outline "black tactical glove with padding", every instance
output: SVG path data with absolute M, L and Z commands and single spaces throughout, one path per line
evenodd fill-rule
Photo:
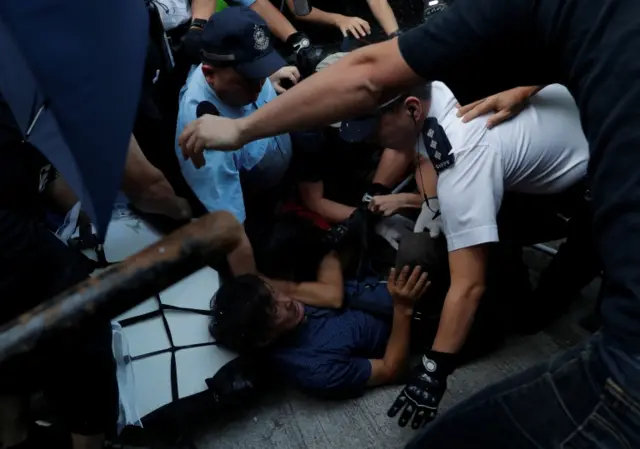
M 447 387 L 447 378 L 455 368 L 455 355 L 428 350 L 422 357 L 421 362 L 415 367 L 410 379 L 391 407 L 388 411 L 388 416 L 392 418 L 402 411 L 398 423 L 401 427 L 405 427 L 410 420 L 412 429 L 417 429 L 432 421 L 436 417 L 439 405 Z
M 310 76 L 314 73 L 318 64 L 329 55 L 324 48 L 318 46 L 314 46 L 306 35 L 301 32 L 296 32 L 288 37 L 286 43 L 291 53 L 295 55 L 296 64 L 303 78 Z

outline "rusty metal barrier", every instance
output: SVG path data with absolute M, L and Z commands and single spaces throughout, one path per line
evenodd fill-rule
M 14 319 L 0 328 L 0 363 L 12 356 L 29 351 L 41 340 L 58 331 L 75 326 L 94 317 L 113 318 L 172 285 L 201 268 L 219 259 L 238 245 L 243 231 L 241 226 L 233 216 L 226 212 L 214 212 L 184 226 L 156 243 L 93 277 L 82 282 Z

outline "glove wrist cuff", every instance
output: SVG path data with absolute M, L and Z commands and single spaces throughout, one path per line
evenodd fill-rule
M 456 354 L 445 353 L 429 350 L 423 354 L 421 362 L 427 373 L 437 378 L 445 378 L 455 370 L 457 363 L 457 359 Z
M 286 43 L 294 53 L 297 53 L 301 50 L 305 48 L 309 48 L 311 45 L 309 38 L 303 32 L 297 31 L 289 36 L 286 40 Z

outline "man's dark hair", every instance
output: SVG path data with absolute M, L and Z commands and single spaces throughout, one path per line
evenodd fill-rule
M 431 99 L 431 86 L 432 88 L 431 82 L 421 84 L 413 88 L 407 92 L 405 98 L 410 96 L 414 96 L 422 100 L 427 101 Z
M 427 101 L 431 100 L 431 93 L 432 87 L 430 82 L 418 85 L 390 100 L 386 103 L 380 107 L 383 112 L 388 111 L 394 111 L 403 105 L 405 100 L 409 97 L 416 97 L 423 101 Z
M 221 345 L 240 354 L 254 353 L 268 338 L 276 313 L 274 294 L 269 285 L 258 276 L 251 274 L 246 274 L 231 279 L 223 284 L 211 301 L 212 315 L 209 330 L 213 338 Z

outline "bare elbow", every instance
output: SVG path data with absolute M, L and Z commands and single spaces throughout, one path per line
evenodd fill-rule
M 328 307 L 338 309 L 342 308 L 344 304 L 344 290 L 341 285 L 340 287 L 336 286 L 327 286 L 327 299 Z

